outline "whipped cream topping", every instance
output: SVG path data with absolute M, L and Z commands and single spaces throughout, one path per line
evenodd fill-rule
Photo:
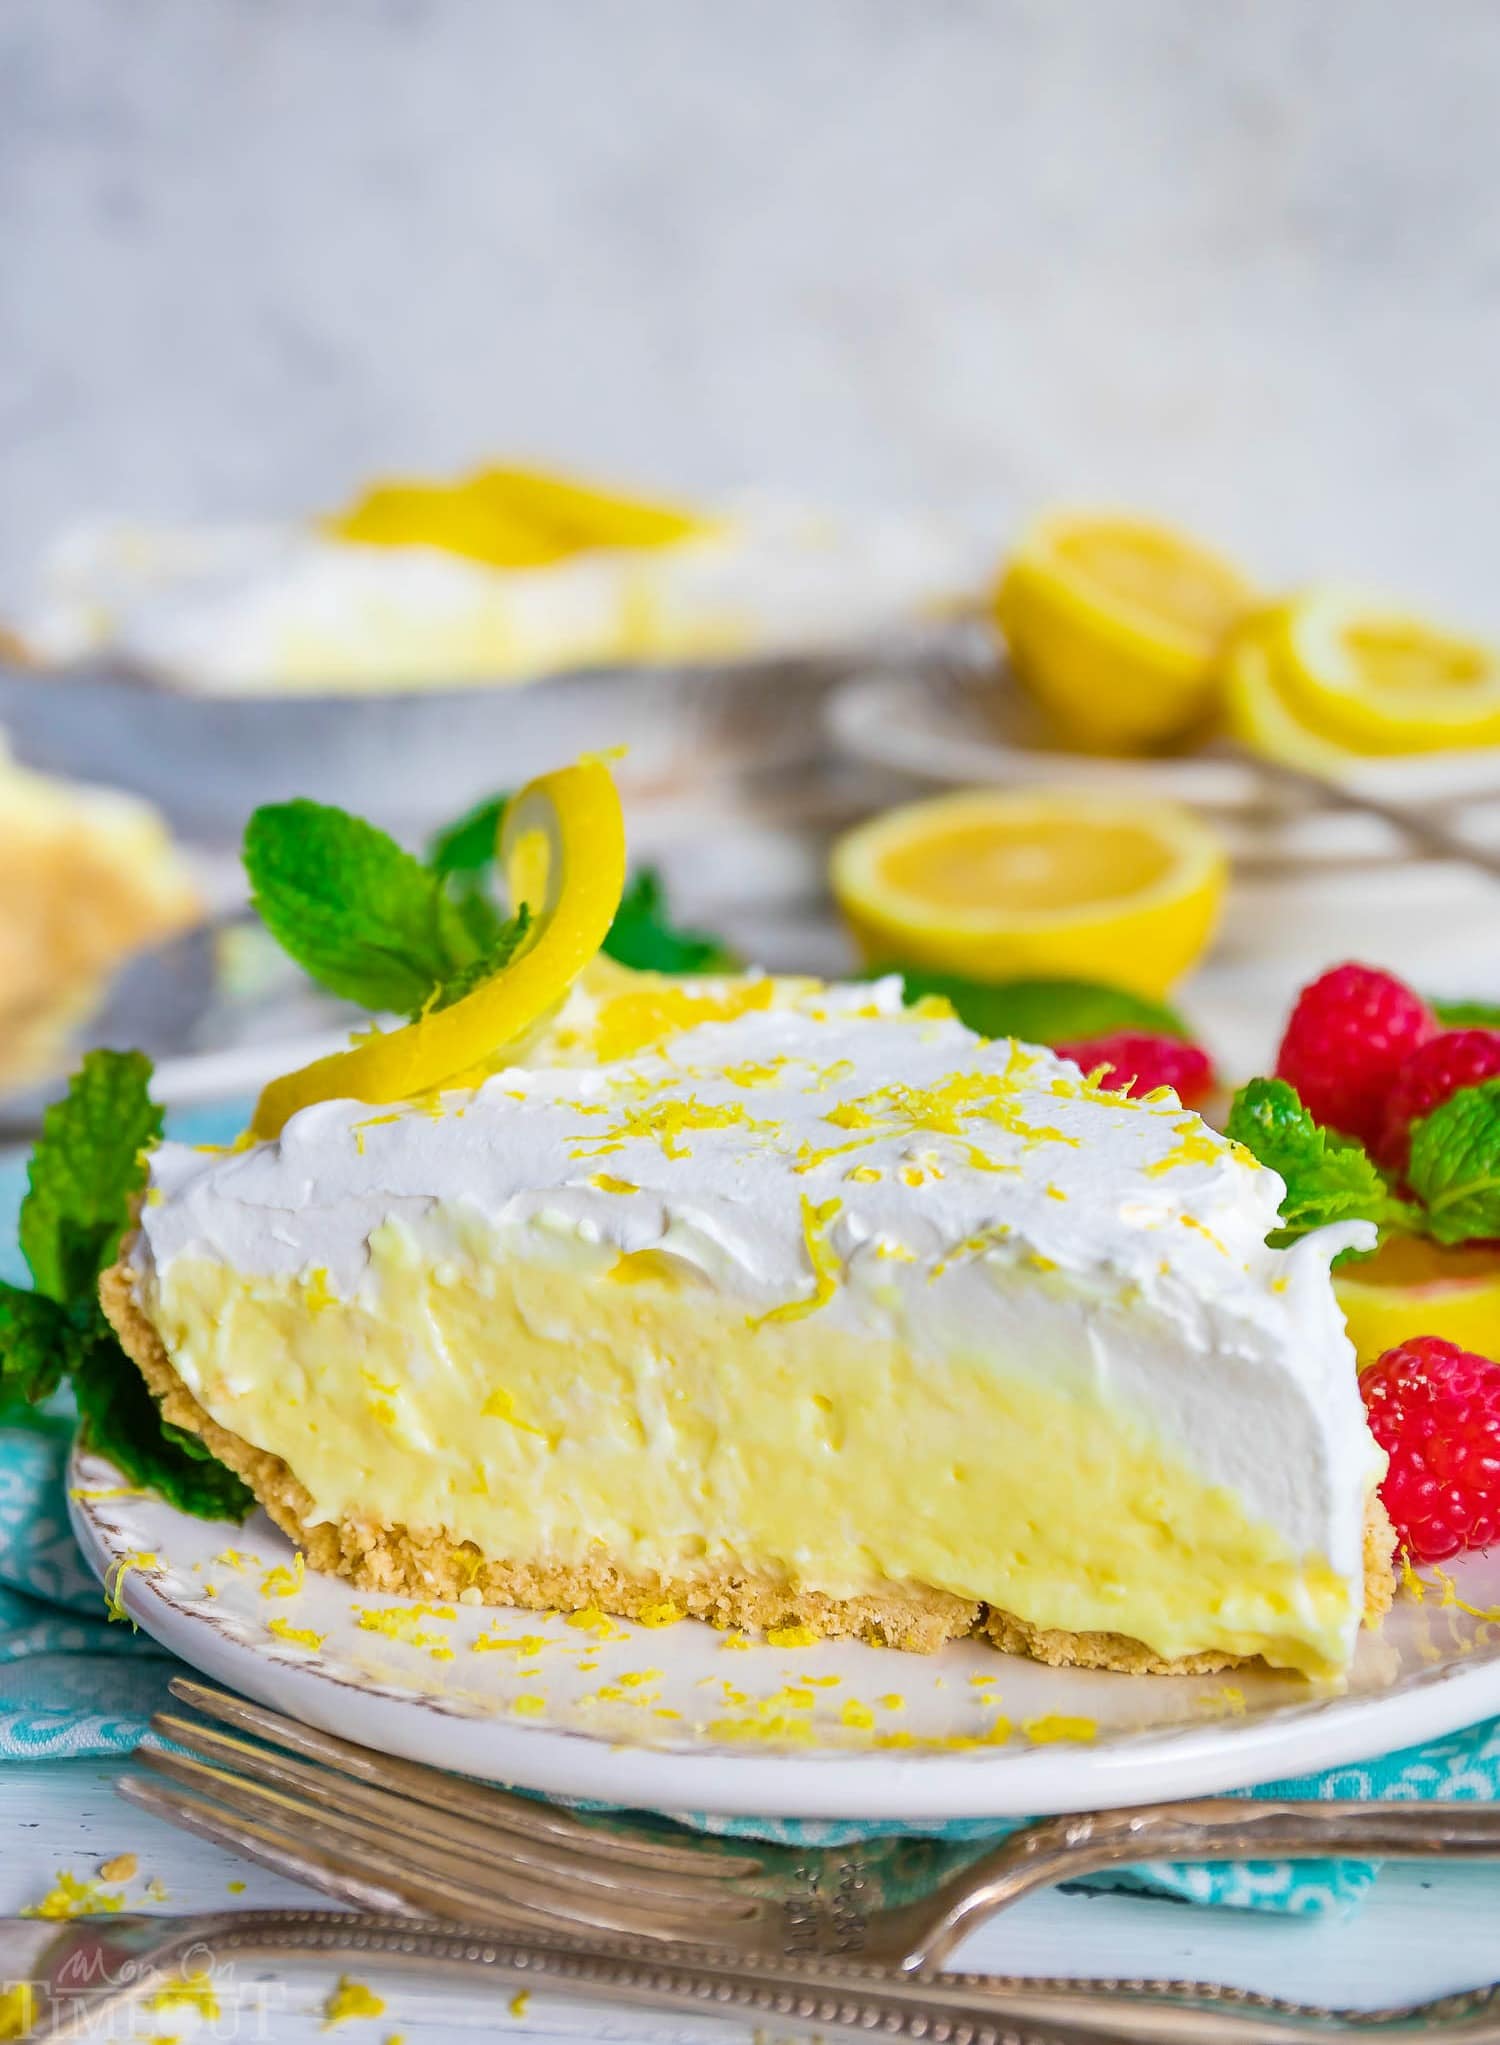
M 1363 1421 L 1353 1357 L 1327 1275 L 1332 1255 L 1367 1239 L 1362 1223 L 1323 1231 L 1286 1252 L 1267 1248 L 1283 1184 L 1166 1092 L 1138 1102 L 1089 1087 L 1075 1066 L 1040 1048 L 980 1039 L 956 1021 L 902 1008 L 898 983 L 832 988 L 769 980 L 739 992 L 757 1005 L 611 1063 L 506 1068 L 475 1091 L 391 1110 L 331 1101 L 294 1116 L 278 1140 L 216 1156 L 168 1143 L 155 1152 L 136 1258 L 159 1279 L 179 1256 L 216 1258 L 247 1274 L 319 1278 L 339 1297 L 359 1296 L 373 1231 L 395 1220 L 432 1262 L 472 1253 L 593 1260 L 653 1250 L 756 1315 L 820 1314 L 843 1328 L 901 1338 L 918 1354 L 980 1353 L 1143 1418 L 1198 1473 L 1234 1489 L 1295 1548 L 1357 1577 L 1365 1502 L 1382 1462 Z

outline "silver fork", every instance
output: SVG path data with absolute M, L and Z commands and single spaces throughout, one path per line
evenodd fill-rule
M 710 1839 L 649 1816 L 572 1812 L 358 1746 L 186 1678 L 173 1678 L 172 1693 L 218 1725 L 161 1712 L 151 1723 L 162 1741 L 138 1754 L 150 1776 L 125 1776 L 119 1787 L 136 1804 L 366 1911 L 408 1913 L 489 1928 L 570 1931 L 685 1944 L 749 1958 L 852 1962 L 910 1973 L 935 1968 L 978 1923 L 1037 1888 L 1144 1861 L 1310 1858 L 1500 1858 L 1500 1804 L 1300 1803 L 1214 1799 L 1038 1820 L 996 1846 L 883 1838 L 823 1849 Z

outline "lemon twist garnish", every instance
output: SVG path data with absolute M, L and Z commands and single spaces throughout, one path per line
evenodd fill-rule
M 522 1039 L 558 1004 L 603 943 L 619 903 L 625 876 L 624 825 L 617 793 L 605 764 L 592 759 L 538 778 L 506 808 L 498 849 L 514 907 L 527 906 L 535 935 L 524 950 L 459 1000 L 400 1029 L 371 1035 L 349 1050 L 319 1060 L 267 1085 L 255 1109 L 250 1132 L 259 1140 L 277 1137 L 292 1115 L 323 1100 L 352 1099 L 379 1105 L 412 1098 L 470 1074 Z

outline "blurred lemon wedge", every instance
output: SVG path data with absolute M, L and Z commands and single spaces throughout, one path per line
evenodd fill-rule
M 402 1028 L 371 1034 L 348 1050 L 326 1057 L 268 1084 L 258 1101 L 249 1132 L 259 1140 L 278 1136 L 290 1116 L 320 1101 L 347 1098 L 378 1105 L 408 1099 L 481 1072 L 506 1047 L 519 1043 L 554 1009 L 602 945 L 618 907 L 625 878 L 625 836 L 620 802 L 611 775 L 602 761 L 587 759 L 532 781 L 507 805 L 497 848 L 514 909 L 524 903 L 532 915 L 530 939 L 515 957 L 447 1007 L 435 1009 Z
M 1231 563 L 1170 526 L 1112 513 L 1057 512 L 1033 523 L 1005 568 L 995 595 L 995 614 L 1020 680 L 1045 711 L 1065 745 L 1090 752 L 1126 753 L 1146 750 L 1182 737 L 1207 718 L 1217 703 L 1219 657 L 1229 633 L 1254 600 L 1250 584 Z
M 453 482 L 400 478 L 373 483 L 353 503 L 322 521 L 322 529 L 333 538 L 373 546 L 427 545 L 499 568 L 522 569 L 546 566 L 596 548 L 660 549 L 712 531 L 710 523 L 675 505 L 628 496 L 541 471 L 492 466 Z
M 834 892 L 867 962 L 950 971 L 980 980 L 1060 976 L 1107 981 L 1152 998 L 1160 998 L 1199 957 L 1215 928 L 1225 887 L 1226 861 L 1216 838 L 1190 814 L 1172 805 L 1121 802 L 1082 795 L 977 791 L 932 799 L 879 815 L 844 835 L 834 847 L 830 874 Z
M 1445 630 L 1383 602 L 1338 590 L 1319 590 L 1303 595 L 1280 609 L 1278 670 L 1283 696 L 1299 720 L 1322 739 L 1362 755 L 1410 754 L 1500 744 L 1500 649 Z
M 1361 1369 L 1369 1365 L 1388 1349 L 1415 1336 L 1433 1334 L 1468 1350 L 1500 1361 L 1500 1250 L 1488 1243 L 1442 1247 L 1420 1238 L 1393 1236 L 1374 1255 L 1334 1270 L 1334 1286 Z

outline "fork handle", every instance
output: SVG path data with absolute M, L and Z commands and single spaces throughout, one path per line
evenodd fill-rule
M 1309 1802 L 1222 1798 L 1144 1806 L 1045 1819 L 1025 1828 L 956 1876 L 925 1903 L 906 1907 L 913 1938 L 906 1965 L 939 1966 L 957 1943 L 980 1922 L 1032 1890 L 1141 1862 L 1356 1858 L 1369 1859 L 1500 1858 L 1500 1803 Z
M 134 1919 L 131 1928 L 163 1926 L 163 1935 L 120 1948 L 122 1986 L 70 1997 L 55 1986 L 58 1981 L 97 1979 L 121 1921 L 78 1918 L 63 1928 L 45 1956 L 50 1987 L 28 2036 L 38 2045 L 98 2038 L 102 2024 L 166 1976 L 187 1966 L 208 1973 L 239 1961 L 284 1962 L 315 1956 L 473 1982 L 494 1991 L 535 1989 L 718 2018 L 765 2019 L 870 2037 L 967 2045 L 1104 2045 L 1117 2036 L 1103 1997 L 1083 2019 L 1036 2009 L 1025 1996 L 1010 2010 L 1003 1999 L 937 1980 L 840 1974 L 837 1970 L 720 1956 L 691 1949 L 481 1931 L 412 1918 L 335 1911 L 255 1910 L 173 1920 Z

